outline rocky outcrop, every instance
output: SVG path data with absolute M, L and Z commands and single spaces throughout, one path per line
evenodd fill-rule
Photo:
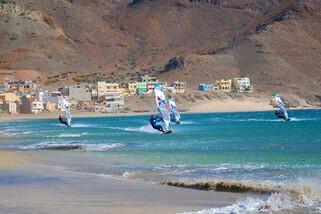
M 171 59 L 170 59 L 168 63 L 165 66 L 163 72 L 168 72 L 172 70 L 179 69 L 184 67 L 184 58 L 182 57 L 175 57 Z
M 57 27 L 57 26 L 53 17 L 43 13 L 44 12 L 36 11 L 32 11 L 24 8 L 20 6 L 14 2 L 3 0 L 1 1 L 0 2 L 0 14 L 1 16 L 18 17 L 22 17 L 27 18 L 33 20 L 35 20 L 39 22 L 43 22 L 47 24 L 51 27 Z

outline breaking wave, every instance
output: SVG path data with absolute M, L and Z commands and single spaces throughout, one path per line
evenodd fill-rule
M 183 214 L 227 214 L 236 213 L 240 214 L 253 213 L 268 213 L 281 211 L 290 212 L 290 214 L 294 210 L 298 210 L 298 213 L 303 213 L 311 211 L 317 212 L 321 212 L 321 189 L 319 181 L 305 180 L 286 185 L 255 184 L 245 183 L 234 181 L 230 182 L 226 181 L 216 182 L 203 182 L 201 186 L 207 190 L 212 190 L 230 192 L 244 192 L 265 193 L 269 193 L 269 197 L 266 199 L 255 197 L 247 197 L 246 199 L 240 200 L 233 204 L 222 208 L 214 208 L 182 213 Z M 177 185 L 177 181 L 174 186 L 188 186 L 189 189 L 200 185 L 200 182 L 191 184 L 191 182 Z M 220 190 L 216 190 L 217 186 L 221 188 Z
M 57 143 L 47 142 L 44 142 L 40 143 L 23 146 L 18 147 L 24 150 L 77 150 L 96 151 L 105 151 L 114 149 L 124 147 L 124 145 L 119 143 L 105 144 L 91 144 L 71 143 Z

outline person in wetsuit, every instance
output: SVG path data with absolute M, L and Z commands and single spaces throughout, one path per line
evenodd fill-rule
M 164 133 L 163 127 L 160 125 L 156 123 L 162 121 L 162 119 L 157 115 L 153 115 L 153 113 L 150 117 L 150 123 L 153 128 L 163 133 Z
M 60 115 L 58 119 L 59 119 L 60 123 L 65 124 L 63 125 L 69 126 L 68 122 L 65 120 L 64 116 Z
M 283 112 L 279 110 L 277 111 L 275 111 L 275 116 L 280 119 L 282 119 L 286 121 L 290 121 L 290 118 L 286 118 Z

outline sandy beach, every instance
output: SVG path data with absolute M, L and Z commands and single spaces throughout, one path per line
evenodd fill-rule
M 140 182 L 117 179 L 109 177 L 103 177 L 87 174 L 67 172 L 58 168 L 46 167 L 32 161 L 32 156 L 36 154 L 38 161 L 40 157 L 45 158 L 46 155 L 33 152 L 20 152 L 0 151 L 0 210 L 4 213 L 142 213 L 174 213 L 194 210 L 195 211 L 205 208 L 225 206 L 231 204 L 237 200 L 245 197 L 249 194 L 223 193 L 203 191 L 184 189 Z M 1 167 L 5 165 L 7 169 Z
M 262 100 L 264 101 L 259 102 L 255 99 L 249 99 L 242 101 L 243 100 L 228 99 L 223 100 L 214 100 L 199 102 L 192 104 L 186 105 L 186 113 L 203 113 L 226 112 L 241 112 L 250 111 L 248 112 L 257 111 L 265 111 L 274 110 L 267 100 Z M 122 113 L 108 113 L 90 112 L 86 112 L 72 111 L 73 118 L 99 117 L 118 116 L 124 116 L 147 115 L 153 112 L 135 112 L 131 111 Z M 35 119 L 57 118 L 60 112 L 54 112 L 50 113 L 46 112 L 45 113 L 33 114 L 8 114 L 0 115 L 0 121 L 8 120 Z M 183 109 L 184 105 L 181 105 L 181 109 Z

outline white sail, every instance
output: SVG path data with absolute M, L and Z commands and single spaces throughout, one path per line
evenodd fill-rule
M 275 101 L 280 110 L 284 115 L 286 120 L 290 119 L 288 117 L 288 115 L 285 105 L 280 96 L 276 95 L 278 96 L 275 96 Z
M 163 122 L 163 128 L 166 130 L 164 131 L 169 131 L 170 121 L 170 113 L 167 104 L 166 98 L 164 93 L 164 89 L 162 85 L 158 85 L 160 86 L 156 86 L 154 90 L 157 109 L 161 118 Z
M 176 104 L 174 99 L 170 97 L 169 99 L 168 97 L 169 106 L 171 113 L 171 115 L 173 119 L 176 123 L 179 123 L 180 121 L 180 117 L 181 119 L 179 112 L 178 112 Z
M 69 125 L 70 127 L 72 118 L 71 115 L 70 108 L 70 104 L 66 99 L 62 97 L 60 100 L 60 102 L 62 106 L 61 110 L 64 114 L 64 115 L 67 120 L 68 125 Z

